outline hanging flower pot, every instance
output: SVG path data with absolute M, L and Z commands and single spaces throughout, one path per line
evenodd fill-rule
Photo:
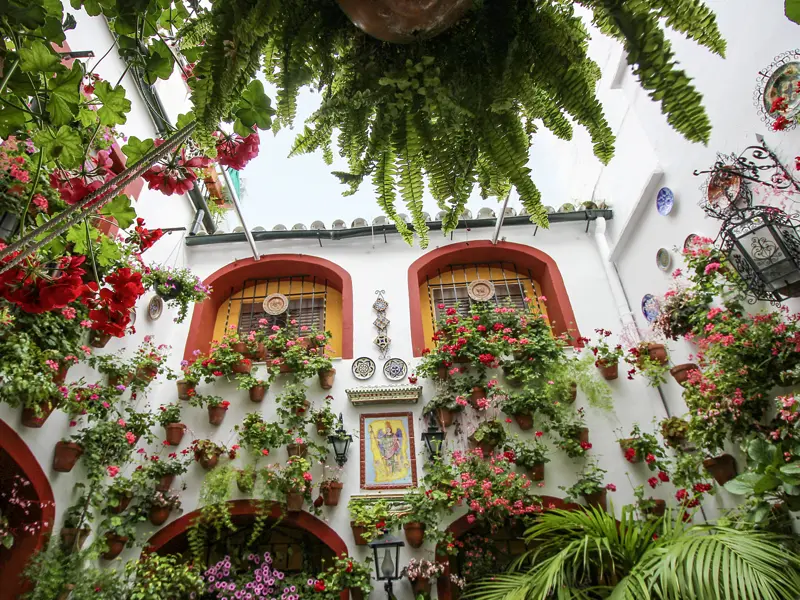
M 474 439 L 474 436 L 470 436 L 469 440 L 475 448 L 479 448 L 481 451 L 484 457 L 490 457 L 497 445 L 496 441 L 490 440 L 485 438 L 479 442 Z
M 168 492 L 175 478 L 175 474 L 168 474 L 162 476 L 159 480 L 155 487 L 156 491 L 164 492 Z
M 420 548 L 424 541 L 425 525 L 420 522 L 410 522 L 403 525 L 406 538 L 410 546 L 414 548 Z
M 666 348 L 663 344 L 649 343 L 647 346 L 647 350 L 650 360 L 657 363 L 661 365 L 666 365 L 668 361 L 668 354 Z
M 431 588 L 431 582 L 429 578 L 419 577 L 411 581 L 412 586 L 415 597 L 422 595 L 427 598 L 430 596 Z M 411 545 L 416 548 L 420 546 Z
M 589 443 L 589 430 L 587 427 L 583 427 L 578 430 L 578 432 L 575 440 L 579 443 Z
M 319 419 L 315 419 L 315 426 L 317 434 L 323 437 L 327 435 L 329 430 L 328 427 L 323 420 Z
M 307 457 L 308 448 L 305 443 L 291 443 L 286 445 L 287 453 L 290 458 L 295 456 L 303 458 Z
M 588 506 L 598 508 L 604 511 L 608 510 L 607 509 L 607 489 L 602 489 L 598 491 L 590 494 L 583 494 L 583 498 Z
M 124 550 L 125 546 L 129 539 L 128 537 L 114 534 L 108 531 L 105 536 L 108 547 L 108 550 L 101 555 L 104 560 L 112 560 L 118 556 Z
M 39 403 L 38 408 L 23 408 L 22 413 L 22 422 L 23 426 L 31 428 L 41 428 L 55 408 L 55 403 L 46 401 Z
M 320 490 L 324 501 L 324 505 L 329 506 L 337 506 L 339 502 L 343 486 L 342 482 L 328 481 L 320 486 Z
M 661 499 L 653 499 L 654 505 L 648 508 L 644 511 L 646 514 L 651 515 L 657 517 L 661 517 L 665 515 L 666 509 L 666 501 Z
M 58 472 L 70 472 L 84 451 L 78 443 L 60 441 L 56 443 L 53 461 L 53 469 Z
M 670 369 L 670 373 L 678 384 L 684 386 L 688 379 L 690 374 L 694 370 L 698 370 L 698 365 L 691 363 L 687 363 L 678 365 Z
M 205 470 L 210 470 L 214 468 L 218 463 L 220 455 L 218 452 L 209 456 L 204 452 L 200 455 L 196 454 L 195 457 L 196 459 Z
M 92 330 L 89 339 L 89 345 L 94 348 L 104 348 L 110 340 L 112 336 L 108 333 L 100 332 L 96 330 Z
M 320 387 L 325 390 L 328 390 L 332 388 L 335 379 L 336 371 L 333 367 L 331 369 L 319 371 L 318 375 L 319 377 Z
M 355 544 L 361 546 L 365 546 L 368 542 L 363 536 L 367 529 L 365 526 L 356 525 L 354 520 L 350 522 Z
M 226 401 L 221 404 L 217 406 L 208 406 L 207 408 L 209 420 L 209 424 L 217 426 L 223 422 L 228 409 L 228 405 L 224 405 Z
M 626 460 L 631 463 L 637 463 L 641 462 L 642 458 L 638 453 L 629 453 L 628 450 L 632 448 L 635 441 L 633 438 L 628 438 L 619 440 L 620 447 L 626 456 Z M 627 458 L 629 454 L 631 454 L 631 458 Z
M 233 365 L 232 370 L 234 373 L 241 374 L 250 374 L 252 369 L 252 362 L 248 359 L 245 358 Z
M 65 363 L 60 365 L 58 369 L 53 376 L 53 382 L 57 384 L 63 384 L 65 380 L 71 365 Z
M 298 416 L 304 416 L 310 406 L 310 402 L 307 400 L 305 400 L 302 406 L 295 408 L 295 415 Z
M 160 296 L 163 300 L 167 301 L 176 299 L 181 294 L 183 287 L 183 283 L 179 280 L 171 280 L 167 283 L 161 284 L 154 286 L 154 290 L 158 296 Z
M 607 363 L 600 358 L 596 363 L 597 368 L 599 369 L 603 378 L 608 381 L 615 380 L 618 378 L 618 362 L 611 364 Z
M 537 482 L 544 481 L 545 475 L 545 462 L 535 462 L 532 467 L 529 471 L 529 478 L 533 481 Z
M 91 531 L 89 528 L 83 528 L 79 529 L 75 528 L 62 528 L 60 532 L 60 536 L 63 548 L 69 551 L 80 550 L 88 537 Z
M 178 398 L 181 400 L 189 400 L 195 393 L 195 388 L 196 384 L 189 382 L 185 380 L 178 380 L 176 383 Z
M 248 350 L 248 346 L 246 342 L 239 341 L 233 344 L 232 347 L 233 351 L 243 355 L 247 354 Z
M 454 411 L 444 408 L 437 408 L 437 416 L 442 428 L 446 428 L 453 424 L 455 415 Z
M 255 352 L 253 358 L 261 362 L 265 361 L 267 354 L 266 348 L 263 342 L 259 342 Z
M 717 457 L 704 459 L 703 464 L 706 469 L 712 476 L 719 485 L 723 485 L 732 479 L 737 476 L 737 469 L 734 457 L 728 454 L 723 454 Z
M 129 505 L 132 500 L 132 495 L 130 492 L 120 497 L 117 506 L 110 507 L 110 511 L 115 514 L 119 514 L 125 511 Z
M 369 35 L 383 41 L 397 43 L 409 43 L 433 37 L 443 32 L 459 20 L 472 5 L 472 0 L 440 0 L 436 2 L 377 0 L 337 0 L 340 7 L 356 26 Z
M 441 365 L 437 367 L 437 375 L 439 379 L 444 380 L 448 379 L 449 374 L 449 370 L 447 366 L 443 365 Z
M 515 414 L 513 416 L 520 428 L 525 431 L 529 430 L 533 428 L 533 416 L 529 414 Z
M 148 384 L 155 378 L 158 373 L 157 367 L 139 367 L 136 372 L 136 379 L 143 383 Z
M 257 385 L 249 388 L 249 398 L 251 402 L 258 403 L 262 401 L 266 393 L 267 387 L 264 385 Z
M 178 446 L 180 443 L 186 431 L 186 425 L 182 423 L 171 423 L 165 426 L 167 444 L 171 446 Z
M 304 493 L 295 491 L 291 491 L 287 493 L 286 502 L 288 512 L 298 512 L 302 511 L 303 506 L 304 502 Z
M 130 373 L 124 376 L 116 375 L 110 375 L 108 379 L 108 385 L 111 387 L 116 387 L 121 384 L 127 388 L 132 382 L 134 378 L 134 373 Z
M 161 526 L 169 517 L 172 510 L 168 507 L 152 506 L 149 511 L 148 518 L 151 523 L 156 526 Z
M 256 472 L 251 472 L 249 473 L 241 469 L 238 469 L 236 479 L 237 487 L 241 493 L 250 495 L 255 487 L 256 477 Z
M 486 398 L 486 388 L 477 386 L 473 387 L 470 396 L 469 401 L 473 408 L 478 408 L 478 401 Z

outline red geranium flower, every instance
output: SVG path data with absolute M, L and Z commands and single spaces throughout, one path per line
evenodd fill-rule
M 186 193 L 194 187 L 194 181 L 198 178 L 193 169 L 208 167 L 212 161 L 206 157 L 194 157 L 187 160 L 185 154 L 185 148 L 178 153 L 172 153 L 146 171 L 142 176 L 148 183 L 148 188 L 161 191 L 167 195 Z M 165 140 L 156 140 L 156 146 L 163 144 Z
M 216 148 L 218 155 L 218 161 L 221 166 L 227 166 L 237 170 L 240 170 L 254 158 L 258 155 L 260 139 L 258 133 L 254 132 L 246 137 L 235 134 L 226 135 L 215 131 L 214 135 L 219 138 Z

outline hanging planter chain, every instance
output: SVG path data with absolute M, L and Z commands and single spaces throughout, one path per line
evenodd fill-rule
M 0 267 L 0 274 L 10 269 L 40 248 L 46 245 L 77 223 L 106 204 L 131 181 L 139 177 L 154 164 L 173 151 L 188 139 L 197 124 L 192 122 L 181 129 L 161 145 L 152 150 L 131 167 L 127 168 L 76 204 L 71 206 L 43 225 L 33 230 L 17 241 L 0 251 L 0 261 L 16 251 L 20 251 L 19 255 Z M 31 245 L 28 243 L 48 231 L 52 232 L 45 238 Z

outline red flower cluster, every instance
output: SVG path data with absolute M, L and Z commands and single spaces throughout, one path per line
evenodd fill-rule
M 782 115 L 779 115 L 776 119 L 772 126 L 773 131 L 783 131 L 787 129 L 791 123 L 791 121 Z
M 167 195 L 182 194 L 192 189 L 197 176 L 193 169 L 208 167 L 212 161 L 206 157 L 194 157 L 187 160 L 185 154 L 185 148 L 178 153 L 172 153 L 146 171 L 142 176 L 148 183 L 148 188 L 158 190 Z M 156 146 L 163 144 L 165 140 L 156 140 Z
M 143 252 L 151 247 L 164 235 L 164 232 L 160 229 L 151 230 L 144 227 L 145 222 L 143 218 L 139 217 L 136 220 L 136 225 L 134 229 L 134 233 L 128 240 L 129 242 L 136 243 L 139 247 L 139 251 Z
M 61 309 L 85 295 L 91 292 L 91 288 L 84 283 L 82 277 L 86 272 L 81 266 L 87 258 L 83 255 L 62 257 L 56 264 L 47 266 L 42 264 L 34 257 L 28 257 L 16 266 L 0 275 L 0 297 L 20 307 L 23 311 L 31 313 L 42 313 Z M 15 251 L 1 262 L 6 263 L 20 254 Z
M 71 174 L 60 171 L 54 171 L 50 177 L 50 183 L 53 188 L 57 189 L 63 201 L 69 205 L 73 205 L 79 202 L 90 193 L 95 191 L 103 185 L 104 180 L 91 178 L 84 175 L 69 176 Z
M 636 460 L 636 451 L 634 448 L 630 447 L 626 449 L 624 454 L 625 458 L 628 462 L 634 463 Z
M 257 131 L 243 138 L 237 134 L 226 135 L 215 132 L 215 136 L 220 138 L 216 147 L 218 154 L 218 163 L 222 166 L 226 166 L 240 171 L 245 166 L 254 158 L 258 155 L 260 139 Z
M 126 329 L 130 322 L 130 309 L 134 307 L 138 299 L 145 291 L 142 281 L 141 273 L 134 271 L 127 267 L 123 267 L 108 275 L 105 279 L 105 283 L 111 286 L 100 290 L 96 306 L 88 313 L 92 322 L 91 328 L 116 337 L 123 337 Z

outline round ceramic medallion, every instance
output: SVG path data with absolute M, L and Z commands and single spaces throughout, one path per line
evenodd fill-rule
M 651 294 L 645 294 L 642 299 L 642 312 L 647 321 L 651 323 L 656 320 L 660 312 L 660 304 L 657 298 Z
M 656 203 L 657 211 L 663 216 L 669 215 L 674 205 L 674 194 L 671 189 L 665 187 L 660 189 L 657 195 Z
M 692 244 L 696 238 L 701 237 L 697 234 L 693 233 L 687 236 L 684 241 L 683 248 L 685 249 L 689 249 L 689 248 Z
M 148 317 L 152 320 L 157 320 L 161 315 L 163 311 L 164 306 L 164 302 L 160 295 L 154 295 L 148 303 Z
M 790 119 L 800 112 L 800 92 L 798 92 L 798 83 L 800 83 L 800 62 L 792 61 L 784 64 L 777 68 L 772 74 L 765 86 L 763 98 L 764 110 L 776 117 L 780 115 Z M 784 98 L 783 103 L 772 110 L 774 102 L 780 98 Z
M 359 380 L 366 380 L 370 378 L 374 375 L 376 368 L 375 362 L 370 357 L 360 357 L 353 362 L 352 369 L 352 373 L 355 378 Z
M 487 280 L 479 279 L 470 283 L 468 287 L 468 294 L 471 299 L 475 301 L 487 301 L 494 297 L 495 293 L 495 287 L 493 283 Z
M 289 302 L 287 297 L 284 295 L 277 292 L 266 297 L 263 302 L 263 309 L 268 314 L 274 316 L 282 314 L 287 310 Z
M 663 271 L 668 271 L 671 265 L 672 261 L 671 255 L 669 251 L 665 248 L 660 248 L 657 253 L 656 259 L 658 268 Z
M 404 379 L 407 374 L 407 365 L 402 359 L 396 358 L 391 358 L 384 363 L 383 370 L 385 376 L 392 381 L 398 381 Z

